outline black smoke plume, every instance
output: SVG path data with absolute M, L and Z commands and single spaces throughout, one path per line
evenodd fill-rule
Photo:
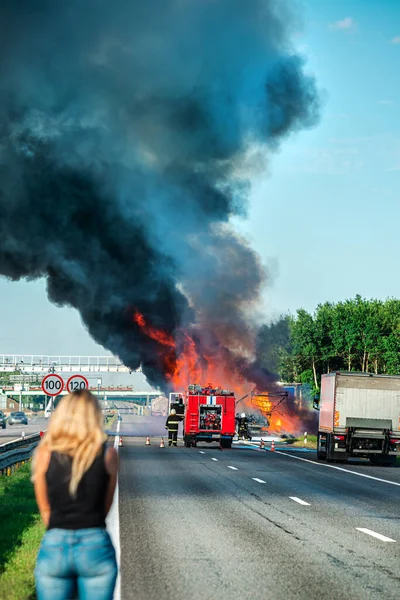
M 315 124 L 318 104 L 314 80 L 304 73 L 303 62 L 290 45 L 291 24 L 288 3 L 281 0 L 79 0 L 2 0 L 0 7 L 0 273 L 11 280 L 47 278 L 49 299 L 56 304 L 76 307 L 91 336 L 135 370 L 142 363 L 145 374 L 155 384 L 165 384 L 169 348 L 143 333 L 132 316 L 138 310 L 151 325 L 178 339 L 181 329 L 211 330 L 214 341 L 235 355 L 249 351 L 249 305 L 256 299 L 265 277 L 257 255 L 234 233 L 228 219 L 246 213 L 248 185 L 245 163 L 253 146 L 267 157 L 290 132 Z

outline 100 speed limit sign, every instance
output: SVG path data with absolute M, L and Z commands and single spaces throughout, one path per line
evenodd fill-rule
M 49 374 L 43 378 L 42 383 L 42 390 L 46 395 L 51 396 L 58 396 L 62 392 L 64 387 L 64 383 L 63 378 L 56 374 Z
M 67 382 L 66 387 L 68 392 L 70 393 L 79 391 L 84 390 L 89 388 L 89 384 L 87 378 L 80 374 L 75 374 L 70 377 Z

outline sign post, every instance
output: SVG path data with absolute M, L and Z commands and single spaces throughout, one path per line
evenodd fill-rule
M 50 399 L 45 409 L 45 418 L 49 407 L 51 401 L 51 409 L 53 409 L 53 398 L 59 395 L 63 390 L 64 386 L 64 382 L 61 376 L 54 373 L 50 373 L 43 378 L 41 386 L 42 390 Z

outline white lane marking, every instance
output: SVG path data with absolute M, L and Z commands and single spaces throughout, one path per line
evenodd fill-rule
M 383 535 L 366 528 L 355 528 L 359 531 L 378 539 L 384 542 L 396 542 L 396 541 Z
M 259 483 L 265 484 L 266 482 L 264 480 L 257 478 L 252 478 L 253 480 Z
M 107 527 L 115 549 L 118 568 L 118 574 L 113 597 L 114 600 L 121 600 L 120 562 L 121 551 L 120 546 L 120 534 L 119 511 L 119 490 L 118 477 L 112 505 L 107 518 Z M 120 421 L 117 422 L 116 434 L 114 442 L 114 447 L 118 453 L 119 446 L 118 446 L 120 427 Z
M 204 454 L 206 453 L 203 451 L 199 451 L 199 453 Z
M 228 466 L 229 469 L 234 470 L 238 470 L 236 467 L 232 466 Z
M 335 469 L 346 473 L 358 476 L 377 481 L 381 482 L 400 487 L 400 483 L 395 482 L 361 473 L 346 469 L 336 466 L 324 463 L 314 461 L 300 457 L 292 455 L 288 453 L 280 451 L 275 450 L 275 454 L 279 454 L 290 457 L 290 458 L 310 463 L 314 465 L 329 468 Z
M 219 461 L 218 460 L 217 458 L 211 458 L 211 460 L 215 461 Z
M 306 506 L 310 506 L 310 504 L 301 499 L 297 497 L 289 497 L 290 499 L 299 504 Z

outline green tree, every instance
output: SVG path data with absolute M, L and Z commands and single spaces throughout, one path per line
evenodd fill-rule
M 317 371 L 317 364 L 320 359 L 320 347 L 318 341 L 318 336 L 316 323 L 312 315 L 303 309 L 299 309 L 292 328 L 292 334 L 293 352 L 299 363 L 302 368 L 303 373 L 310 369 L 312 375 L 307 377 L 305 382 L 313 383 L 315 389 L 319 389 Z
M 358 336 L 357 325 L 353 301 L 347 300 L 337 304 L 333 313 L 332 326 L 332 335 L 333 345 L 336 356 L 342 357 L 344 366 L 348 371 L 352 371 L 353 361 L 356 355 Z
M 277 372 L 283 381 L 305 383 L 310 383 L 315 389 L 319 388 L 321 375 L 332 370 L 341 370 L 396 374 L 400 374 L 400 300 L 393 298 L 388 299 L 384 302 L 380 300 L 367 300 L 358 295 L 353 299 L 349 299 L 335 304 L 327 302 L 318 306 L 313 315 L 303 309 L 298 310 L 295 316 L 284 316 L 272 324 L 261 328 L 257 347 L 258 357 L 264 367 L 270 371 Z
M 336 353 L 333 344 L 332 336 L 333 326 L 333 321 L 335 306 L 331 303 L 327 302 L 318 306 L 314 317 L 316 341 L 319 347 L 319 355 L 320 359 L 319 372 L 319 377 L 324 372 L 329 373 L 331 369 L 335 364 Z

